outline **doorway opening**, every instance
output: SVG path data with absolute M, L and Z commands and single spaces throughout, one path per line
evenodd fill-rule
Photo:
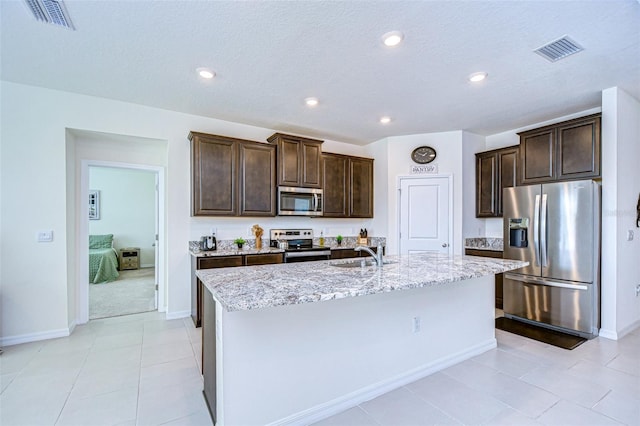
M 89 320 L 153 311 L 157 309 L 156 273 L 157 195 L 157 171 L 136 168 L 89 166 L 89 277 Z
M 81 201 L 78 242 L 79 269 L 78 284 L 78 323 L 85 323 L 92 319 L 111 317 L 155 310 L 164 311 L 164 231 L 164 168 L 159 166 L 83 160 L 81 164 L 80 193 Z M 100 266 L 93 265 L 98 261 L 90 259 L 92 250 L 91 242 L 95 239 L 103 240 L 107 236 L 108 246 L 117 256 L 115 273 L 101 275 Z

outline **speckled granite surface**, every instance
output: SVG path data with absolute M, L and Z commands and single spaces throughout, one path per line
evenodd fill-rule
M 484 237 L 480 238 L 465 238 L 465 248 L 470 248 L 484 250 L 503 251 L 503 238 L 489 238 Z
M 374 266 L 347 268 L 332 266 L 332 264 L 352 262 L 354 260 L 308 262 L 270 265 L 198 270 L 197 275 L 207 288 L 227 311 L 236 311 L 315 302 L 444 284 L 503 272 L 526 266 L 527 262 L 499 259 L 464 256 L 449 256 L 437 254 L 417 254 L 408 256 L 389 256 L 384 259 L 393 262 L 381 268 Z
M 243 249 L 238 249 L 236 244 L 231 240 L 221 240 L 217 242 L 217 250 L 209 251 L 200 250 L 199 241 L 189 241 L 189 247 L 190 255 L 198 257 L 210 257 L 255 254 L 282 253 L 285 250 L 269 247 L 269 239 L 263 239 L 262 248 L 259 250 L 255 249 L 255 239 L 246 239 L 247 242 L 243 245 Z M 324 247 L 332 249 L 354 249 L 357 245 L 357 237 L 345 237 L 339 246 L 334 237 L 326 237 Z M 385 246 L 386 242 L 386 238 L 382 237 L 370 237 L 368 246 L 375 247 L 380 243 Z M 314 237 L 314 244 L 319 246 L 319 239 Z

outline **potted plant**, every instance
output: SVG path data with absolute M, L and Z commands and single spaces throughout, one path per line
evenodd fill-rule
M 343 238 L 341 235 L 337 235 L 336 237 L 336 241 L 337 245 L 341 245 Z
M 234 240 L 234 243 L 237 244 L 238 248 L 238 249 L 242 249 L 244 244 L 246 241 L 242 238 L 238 238 Z

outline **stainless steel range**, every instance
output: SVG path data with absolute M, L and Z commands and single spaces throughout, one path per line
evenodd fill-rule
M 319 260 L 326 260 L 330 259 L 331 251 L 328 247 L 321 247 L 313 244 L 313 229 L 270 229 L 270 246 L 283 248 L 285 250 L 284 255 L 284 259 L 285 263 Z

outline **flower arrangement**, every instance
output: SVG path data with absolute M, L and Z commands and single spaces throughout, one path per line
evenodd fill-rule
M 234 243 L 237 244 L 238 248 L 241 250 L 246 241 L 242 238 L 238 238 L 234 240 Z
M 336 241 L 338 245 L 342 245 L 341 244 L 343 240 L 343 237 L 341 235 L 337 235 L 336 237 Z

